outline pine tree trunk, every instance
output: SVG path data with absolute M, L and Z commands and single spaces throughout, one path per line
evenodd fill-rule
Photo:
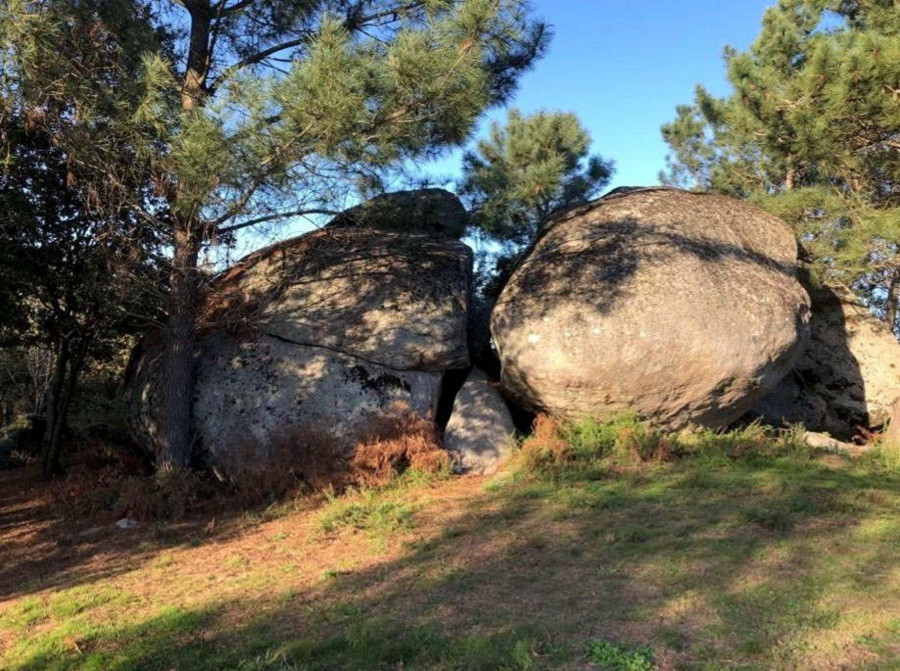
M 788 193 L 793 190 L 795 185 L 796 169 L 793 163 L 793 158 L 789 156 L 785 177 L 785 189 Z
M 174 236 L 174 254 L 171 278 L 171 295 L 168 321 L 164 336 L 163 367 L 161 371 L 156 452 L 158 470 L 164 471 L 181 470 L 189 467 L 191 452 L 191 424 L 195 377 L 194 357 L 196 348 L 196 330 L 198 287 L 198 278 L 197 264 L 200 246 L 198 236 L 190 231 L 178 228 Z
M 156 449 L 157 469 L 162 472 L 186 469 L 190 466 L 192 410 L 195 381 L 194 357 L 196 348 L 196 328 L 199 288 L 198 258 L 202 239 L 202 222 L 195 216 L 181 214 L 182 218 L 176 221 L 173 231 L 173 264 L 170 281 L 171 294 L 164 343 L 157 422 Z M 206 77 L 210 66 L 210 28 L 212 16 L 208 0 L 197 0 L 185 4 L 189 11 L 191 23 L 189 45 L 182 90 L 182 110 L 189 111 L 201 105 L 205 94 Z M 185 195 L 179 191 L 175 196 L 173 206 L 176 213 Z
M 45 430 L 41 440 L 41 459 L 42 469 L 45 475 L 51 475 L 52 471 L 48 466 L 48 456 L 50 452 L 54 434 L 61 412 L 61 404 L 65 386 L 66 377 L 70 356 L 70 344 L 68 338 L 63 338 L 57 347 L 54 373 L 51 380 L 47 402 Z

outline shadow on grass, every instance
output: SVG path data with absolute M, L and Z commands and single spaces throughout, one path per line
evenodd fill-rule
M 0 602 L 48 589 L 60 590 L 93 584 L 140 567 L 168 548 L 209 543 L 226 543 L 241 533 L 244 514 L 238 511 L 223 511 L 206 518 L 195 517 L 182 523 L 144 523 L 139 530 L 121 531 L 114 526 L 115 518 L 108 513 L 92 519 L 66 519 L 49 503 L 49 484 L 36 470 L 29 468 L 0 474 Z M 215 534 L 206 534 L 205 527 L 214 516 L 218 522 Z
M 336 577 L 313 589 L 272 595 L 263 600 L 202 603 L 195 608 L 172 609 L 137 624 L 108 625 L 79 633 L 74 648 L 63 626 L 21 650 L 12 669 L 106 669 L 112 671 L 166 669 L 495 669 L 586 668 L 585 645 L 592 638 L 653 647 L 660 668 L 829 668 L 832 663 L 849 668 L 896 668 L 900 638 L 896 583 L 888 580 L 898 558 L 900 478 L 851 468 L 833 468 L 814 462 L 775 461 L 755 463 L 703 464 L 690 462 L 616 475 L 564 473 L 553 479 L 508 479 L 468 503 L 460 518 L 436 535 L 416 540 L 400 558 Z

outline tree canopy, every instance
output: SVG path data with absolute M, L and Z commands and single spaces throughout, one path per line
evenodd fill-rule
M 460 192 L 471 208 L 476 227 L 491 237 L 516 249 L 531 243 L 541 222 L 554 212 L 591 199 L 608 183 L 613 171 L 613 163 L 591 153 L 591 137 L 575 114 L 551 111 L 541 111 L 525 117 L 518 109 L 511 109 L 505 125 L 493 122 L 487 137 L 478 142 L 474 150 L 464 154 Z
M 88 211 L 79 189 L 70 183 L 64 154 L 41 130 L 29 129 L 23 119 L 10 118 L 0 130 L 10 143 L 10 159 L 15 168 L 0 173 L 0 208 L 5 213 L 0 225 L 0 270 L 2 302 L 0 345 L 22 351 L 35 347 L 53 358 L 55 372 L 48 388 L 44 465 L 47 472 L 59 470 L 60 442 L 66 422 L 69 403 L 77 387 L 81 371 L 87 362 L 107 360 L 121 350 L 130 336 L 148 325 L 157 315 L 165 289 L 157 262 L 158 244 L 139 223 L 136 216 L 121 209 L 113 222 Z
M 820 276 L 837 278 L 854 286 L 892 327 L 897 328 L 897 304 L 900 281 L 900 102 L 900 13 L 892 0 L 782 0 L 766 12 L 758 38 L 745 53 L 727 47 L 724 57 L 733 94 L 719 99 L 698 85 L 693 105 L 678 106 L 675 120 L 663 126 L 662 133 L 671 150 L 663 180 L 668 183 L 753 198 L 794 225 Z
M 520 73 L 544 52 L 549 35 L 545 25 L 532 19 L 525 0 L 9 0 L 0 12 L 0 116 L 19 115 L 45 130 L 65 155 L 71 182 L 78 184 L 89 207 L 112 214 L 123 207 L 138 214 L 145 226 L 162 234 L 172 250 L 157 455 L 163 469 L 181 468 L 188 464 L 198 303 L 203 277 L 197 267 L 203 245 L 227 242 L 241 229 L 298 215 L 331 212 L 354 187 L 370 187 L 387 170 L 406 160 L 436 153 L 465 141 L 483 110 L 510 97 Z M 148 203 L 137 185 L 148 179 L 159 201 Z

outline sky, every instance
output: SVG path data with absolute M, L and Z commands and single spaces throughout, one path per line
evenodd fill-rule
M 701 83 L 718 96 L 729 92 L 724 74 L 723 49 L 727 44 L 745 50 L 759 32 L 763 11 L 776 0 L 531 0 L 536 14 L 553 27 L 554 36 L 547 55 L 523 78 L 512 104 L 527 113 L 543 109 L 575 112 L 593 136 L 593 152 L 615 161 L 616 171 L 610 187 L 657 185 L 659 172 L 665 167 L 666 147 L 661 138 L 660 125 L 674 118 L 676 105 L 691 102 L 696 84 Z M 460 170 L 461 149 L 421 168 L 426 175 L 455 178 Z M 314 228 L 309 221 L 295 221 L 272 237 L 285 238 Z M 484 118 L 474 137 L 484 134 L 491 120 L 505 118 L 506 110 L 493 110 Z M 245 239 L 244 252 L 273 240 Z
M 660 126 L 674 117 L 676 104 L 691 103 L 696 83 L 702 83 L 716 95 L 728 93 L 722 57 L 723 48 L 729 44 L 744 50 L 758 34 L 763 13 L 775 0 L 532 0 L 536 13 L 554 28 L 554 37 L 548 53 L 523 79 L 513 104 L 529 114 L 542 108 L 575 112 L 592 134 L 594 152 L 615 160 L 617 169 L 612 186 L 644 186 L 658 183 L 658 174 L 665 164 L 666 147 L 659 132 Z M 430 169 L 441 174 L 458 173 L 461 152 L 453 152 Z M 481 125 L 480 135 L 491 119 L 504 119 L 505 110 L 494 110 Z

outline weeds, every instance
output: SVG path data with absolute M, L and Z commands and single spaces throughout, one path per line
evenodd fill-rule
M 630 650 L 602 639 L 596 639 L 588 643 L 587 647 L 589 660 L 605 671 L 653 671 L 654 667 L 652 651 L 646 648 L 641 648 Z
M 250 660 L 245 660 L 240 663 L 234 671 L 298 671 L 299 667 L 288 660 L 284 653 L 271 650 L 262 655 Z
M 161 472 L 154 477 L 131 475 L 124 475 L 110 466 L 95 470 L 82 466 L 74 469 L 63 479 L 54 483 L 50 490 L 50 504 L 53 511 L 61 518 L 78 518 L 106 513 L 116 517 L 128 517 L 139 520 L 158 519 L 176 520 L 184 518 L 195 506 L 199 498 L 207 495 L 210 488 L 201 475 L 191 471 Z
M 604 423 L 588 417 L 574 422 L 563 423 L 543 415 L 537 417 L 532 434 L 522 442 L 517 461 L 525 472 L 533 472 L 560 477 L 577 470 L 580 478 L 586 471 L 593 470 L 598 477 L 612 469 L 627 469 L 649 464 L 657 464 L 689 457 L 712 464 L 741 460 L 789 458 L 804 459 L 814 456 L 815 450 L 806 444 L 802 425 L 781 430 L 764 426 L 757 422 L 728 431 L 717 431 L 701 428 L 692 428 L 676 433 L 668 433 L 649 428 L 633 414 L 622 414 Z
M 420 473 L 448 473 L 451 466 L 451 458 L 441 445 L 433 422 L 413 412 L 401 405 L 394 405 L 385 416 L 375 419 L 370 430 L 355 447 L 354 456 L 350 464 L 353 480 L 362 486 L 376 486 L 386 484 L 405 471 L 410 470 Z
M 332 434 L 315 427 L 295 427 L 277 434 L 265 445 L 253 440 L 234 446 L 216 458 L 220 477 L 228 482 L 237 501 L 245 507 L 261 504 L 271 504 L 281 499 L 312 491 L 317 492 L 344 487 L 350 477 L 342 444 Z
M 370 532 L 377 535 L 390 534 L 413 526 L 414 507 L 385 497 L 385 494 L 376 490 L 349 490 L 343 497 L 328 495 L 327 502 L 318 519 L 318 526 L 324 533 L 332 533 L 344 528 Z

